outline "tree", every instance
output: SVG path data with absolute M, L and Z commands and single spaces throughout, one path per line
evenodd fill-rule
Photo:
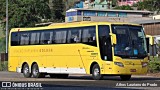
M 112 5 L 114 8 L 117 4 L 117 0 L 112 0 Z
M 142 2 L 139 2 L 133 6 L 137 6 L 137 9 L 140 10 L 144 10 L 144 9 L 156 12 L 157 15 L 160 11 L 160 0 L 146 0 Z
M 125 6 L 124 5 L 122 6 L 118 6 L 113 9 L 124 10 L 132 10 L 134 9 L 130 6 L 129 5 Z
M 9 29 L 19 27 L 30 27 L 35 25 L 35 23 L 44 22 L 41 20 L 46 19 L 50 19 L 51 17 L 51 13 L 50 9 L 48 5 L 48 0 L 9 0 L 9 12 L 8 10 L 9 14 Z M 5 7 L 6 5 L 5 0 L 1 0 L 0 3 L 0 4 L 2 7 L 0 10 L 0 18 L 2 21 L 5 17 Z
M 64 23 L 65 13 L 65 2 L 62 0 L 53 0 L 52 3 L 53 3 L 52 8 L 51 12 L 52 10 L 52 20 L 55 22 L 62 22 L 63 21 Z
M 160 0 L 145 0 L 144 3 L 145 8 L 148 10 L 157 12 L 157 15 L 160 11 Z

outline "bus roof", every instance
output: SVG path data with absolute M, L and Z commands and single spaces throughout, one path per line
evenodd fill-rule
M 108 25 L 115 24 L 119 24 L 119 25 L 123 24 L 136 25 L 140 25 L 138 24 L 128 23 L 114 22 L 116 23 L 110 22 L 101 22 L 87 21 L 83 21 L 79 22 L 75 22 L 65 23 L 67 22 L 63 23 L 55 23 L 51 24 L 48 26 L 41 27 L 37 27 L 23 28 L 15 28 L 11 29 L 11 32 L 17 31 L 21 31 L 36 30 L 40 30 L 49 29 L 56 28 L 54 29 L 58 28 L 62 28 L 75 27 L 87 26 L 92 25 L 101 25 L 105 24 L 103 25 L 108 24 Z

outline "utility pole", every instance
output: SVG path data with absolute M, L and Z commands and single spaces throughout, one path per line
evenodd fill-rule
M 6 55 L 8 52 L 8 0 L 6 0 Z

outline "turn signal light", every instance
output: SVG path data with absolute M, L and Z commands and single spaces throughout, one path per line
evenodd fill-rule
M 142 63 L 142 67 L 146 67 L 148 64 L 148 62 L 142 62 L 141 65 Z
M 119 62 L 114 62 L 114 64 L 120 67 L 124 67 L 123 63 Z

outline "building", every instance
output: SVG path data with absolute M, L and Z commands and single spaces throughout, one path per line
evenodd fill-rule
M 74 8 L 84 8 L 84 1 L 83 0 L 79 0 L 75 2 Z
M 154 15 L 153 18 L 153 20 L 155 20 L 159 19 L 160 21 L 160 15 Z
M 132 23 L 135 23 L 143 25 L 145 32 L 147 35 L 158 36 L 160 35 L 160 19 L 158 20 L 148 20 L 136 21 Z
M 75 4 L 74 8 L 79 8 L 92 9 L 108 9 L 112 8 L 112 0 L 79 0 L 75 2 Z
M 145 11 L 131 10 L 109 10 L 111 9 L 104 10 L 94 9 L 90 9 L 74 8 L 76 9 L 71 9 L 67 11 L 66 12 L 65 22 L 69 22 L 82 21 L 101 21 L 116 22 L 134 22 L 144 20 L 152 20 L 152 17 L 149 16 L 153 14 L 153 13 L 149 11 Z
M 127 5 L 131 6 L 136 3 L 139 2 L 145 1 L 143 0 L 117 0 L 118 2 L 117 1 L 119 7 L 120 6 Z

